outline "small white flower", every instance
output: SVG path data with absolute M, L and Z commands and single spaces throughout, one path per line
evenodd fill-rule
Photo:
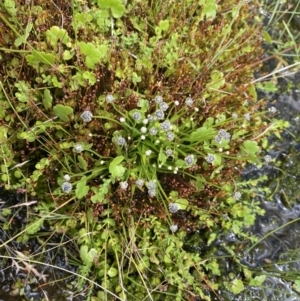
M 176 203 L 170 203 L 169 206 L 169 211 L 172 213 L 176 213 L 179 209 L 179 205 Z
M 169 105 L 167 103 L 163 102 L 162 101 L 159 105 L 159 107 L 162 111 L 166 111 L 168 109 Z
M 78 143 L 77 142 L 74 146 L 74 152 L 79 153 L 81 153 L 83 151 L 83 147 L 82 144 Z
M 147 118 L 143 120 L 143 124 L 146 125 L 148 124 L 149 120 Z
M 264 158 L 266 163 L 268 163 L 272 161 L 272 157 L 270 155 L 266 155 Z
M 94 135 L 91 133 L 89 133 L 88 136 L 91 137 Z
M 185 157 L 184 160 L 187 165 L 192 165 L 193 164 L 195 159 L 194 160 L 194 155 L 189 155 Z
M 170 149 L 166 149 L 165 153 L 168 157 L 173 156 L 173 151 Z
M 155 113 L 156 118 L 159 120 L 160 120 L 164 119 L 165 115 L 163 111 L 161 110 L 157 110 Z
M 147 117 L 148 117 L 148 121 L 151 122 L 157 121 L 156 120 L 157 118 L 156 117 L 149 114 Z
M 158 132 L 157 128 L 155 127 L 151 127 L 149 130 L 149 134 L 153 136 L 157 134 Z
M 209 163 L 213 163 L 213 162 L 215 158 L 213 154 L 207 154 L 209 155 L 205 157 L 205 160 Z
M 162 122 L 160 126 L 163 131 L 168 131 L 172 129 L 172 125 L 171 125 L 170 121 L 166 120 L 163 122 Z
M 162 164 L 159 164 L 158 167 L 161 168 L 162 166 Z
M 142 133 L 146 133 L 147 132 L 147 128 L 146 127 L 142 127 L 141 130 Z
M 87 111 L 84 111 L 81 115 L 82 120 L 85 122 L 90 122 L 92 119 L 93 115 L 90 111 L 86 110 Z
M 64 182 L 61 187 L 62 191 L 65 193 L 70 193 L 72 189 L 72 184 L 68 182 Z
M 172 166 L 168 166 L 168 170 L 172 170 Z
M 65 177 L 63 177 L 66 182 L 69 182 L 70 181 L 70 177 L 67 173 L 66 175 L 63 176 Z
M 273 114 L 275 114 L 277 111 L 276 107 L 273 106 L 269 108 L 268 111 Z
M 160 140 L 156 140 L 155 142 L 155 146 L 156 145 L 160 144 Z
M 145 154 L 147 155 L 145 156 L 150 156 L 152 152 L 151 150 L 146 150 Z
M 155 180 L 150 180 L 148 183 L 148 189 L 149 189 L 152 190 L 150 189 L 155 190 L 156 188 L 156 184 Z
M 141 118 L 141 113 L 137 111 L 132 114 L 132 118 L 136 121 L 139 121 Z
M 125 118 L 123 117 L 121 117 L 120 120 L 121 123 L 124 123 L 125 122 Z
M 240 200 L 242 196 L 241 192 L 237 191 L 234 193 L 234 199 L 236 200 Z
M 145 140 L 146 138 L 146 136 L 145 135 L 141 135 L 141 140 Z
M 126 145 L 126 139 L 124 137 L 120 136 L 116 138 L 116 141 L 117 145 L 122 146 Z
M 148 189 L 148 194 L 151 198 L 152 197 L 156 196 L 156 190 L 154 189 Z
M 174 233 L 178 230 L 178 225 L 173 224 L 173 225 L 170 226 L 170 230 L 173 234 Z
M 175 100 L 177 101 L 174 101 L 174 105 L 177 106 L 179 105 L 179 101 Z
M 102 165 L 106 162 L 103 160 L 101 160 L 100 163 Z
M 110 94 L 106 95 L 106 102 L 108 103 L 112 103 L 114 100 L 114 96 Z
M 144 184 L 144 180 L 142 179 L 137 179 L 135 183 L 136 185 L 137 186 L 141 188 L 141 186 L 142 188 Z
M 158 95 L 157 95 L 154 100 L 156 104 L 159 104 L 163 102 L 163 100 L 162 96 Z
M 237 113 L 233 113 L 232 116 L 233 119 L 237 119 L 238 118 L 238 114 Z
M 187 97 L 185 101 L 186 106 L 191 107 L 193 104 L 193 99 L 191 97 Z
M 175 137 L 175 134 L 172 132 L 167 132 L 166 137 L 167 140 L 169 141 L 173 141 Z
M 199 112 L 199 108 L 195 107 L 195 111 L 198 112 Z
M 244 114 L 244 116 L 245 120 L 250 121 L 250 115 L 251 114 L 248 113 Z
M 124 181 L 119 183 L 120 185 L 120 187 L 122 190 L 126 190 L 128 186 L 128 182 L 127 181 Z

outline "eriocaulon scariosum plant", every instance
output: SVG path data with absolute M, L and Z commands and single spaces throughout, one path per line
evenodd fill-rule
M 203 289 L 207 287 L 214 291 L 218 285 L 207 279 L 220 273 L 216 259 L 201 260 L 200 255 L 183 249 L 183 239 L 188 231 L 201 229 L 203 243 L 211 245 L 219 233 L 230 231 L 243 237 L 244 228 L 253 224 L 256 214 L 262 213 L 253 197 L 255 193 L 251 185 L 240 181 L 239 174 L 246 163 L 261 164 L 260 150 L 267 147 L 266 137 L 271 131 L 280 136 L 279 130 L 286 125 L 273 119 L 274 112 L 264 112 L 251 82 L 253 69 L 261 54 L 259 25 L 253 18 L 253 4 L 238 0 L 170 1 L 75 0 L 61 2 L 53 12 L 46 4 L 1 5 L 1 37 L 0 59 L 3 66 L 0 71 L 0 143 L 1 185 L 7 189 L 14 189 L 43 198 L 35 208 L 35 215 L 19 239 L 25 241 L 42 227 L 45 218 L 53 231 L 66 232 L 76 238 L 82 263 L 80 274 L 102 284 L 97 300 L 104 300 L 111 291 L 123 300 L 134 296 L 139 300 L 166 292 L 164 300 L 184 300 L 196 295 L 209 300 Z M 56 210 L 67 219 L 56 218 Z M 53 21 L 62 20 L 63 25 Z M 25 30 L 20 24 L 27 24 Z

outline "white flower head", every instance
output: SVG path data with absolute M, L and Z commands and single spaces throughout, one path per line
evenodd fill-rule
M 186 106 L 191 107 L 192 106 L 194 101 L 193 100 L 191 97 L 187 97 L 185 101 Z
M 154 98 L 155 103 L 158 104 L 162 103 L 163 101 L 163 100 L 162 96 L 158 95 Z
M 268 111 L 273 114 L 275 114 L 277 111 L 276 107 L 272 106 L 273 107 L 268 108 Z
M 139 121 L 141 118 L 142 117 L 140 112 L 137 111 L 132 114 L 132 118 L 136 121 Z
M 67 173 L 66 175 L 63 176 L 65 177 L 63 177 L 66 182 L 69 182 L 70 181 L 70 177 Z
M 266 163 L 268 163 L 272 161 L 272 157 L 270 155 L 266 155 L 264 158 Z
M 165 116 L 164 111 L 160 110 L 157 110 L 155 113 L 156 118 L 159 120 L 165 119 L 164 118 Z
M 167 103 L 163 102 L 162 101 L 159 105 L 159 108 L 163 111 L 167 111 L 167 110 L 169 106 Z
M 61 187 L 62 191 L 65 193 L 70 193 L 72 189 L 72 184 L 68 182 L 64 182 Z
M 146 150 L 145 154 L 147 155 L 145 156 L 150 156 L 152 152 L 151 150 Z
M 114 100 L 114 96 L 110 94 L 107 94 L 106 97 L 106 102 L 108 103 L 112 103 Z
M 81 115 L 82 120 L 85 122 L 90 122 L 92 119 L 93 115 L 90 111 L 86 110 L 87 111 L 84 111 Z
M 122 146 L 126 145 L 126 139 L 124 137 L 120 136 L 116 138 L 116 144 L 120 146 Z
M 245 120 L 250 121 L 250 113 L 247 113 L 245 114 L 244 115 Z
M 135 183 L 136 185 L 136 186 L 140 187 L 140 188 L 144 186 L 144 180 L 142 179 L 137 179 Z
M 240 200 L 242 196 L 241 192 L 237 191 L 234 193 L 234 199 L 236 200 Z
M 185 157 L 184 160 L 187 165 L 192 165 L 193 164 L 195 160 L 194 155 L 189 155 Z
M 161 123 L 160 127 L 162 128 L 160 129 L 166 132 L 172 129 L 172 123 L 171 125 L 170 121 L 166 120 L 165 121 Z
M 155 136 L 158 132 L 157 128 L 155 127 L 151 127 L 149 130 L 149 134 L 153 136 Z
M 120 187 L 122 190 L 126 190 L 128 187 L 128 182 L 127 181 L 123 181 L 119 183 L 120 185 Z
M 179 101 L 175 100 L 177 101 L 174 101 L 174 105 L 177 106 L 179 105 Z
M 173 141 L 175 137 L 175 134 L 172 132 L 167 132 L 166 137 L 167 140 L 169 141 Z
M 84 149 L 82 144 L 78 143 L 77 142 L 74 146 L 74 152 L 79 153 L 81 153 L 83 150 Z
M 121 117 L 120 120 L 121 123 L 124 123 L 125 122 L 125 118 L 123 117 Z
M 146 136 L 145 135 L 141 135 L 141 140 L 145 140 L 146 138 Z
M 143 124 L 146 125 L 150 122 L 149 121 L 146 117 L 143 121 Z
M 177 232 L 178 228 L 178 227 L 179 226 L 174 224 L 170 226 L 170 231 L 173 233 Z
M 205 158 L 205 160 L 209 163 L 213 163 L 215 159 L 215 156 L 212 154 L 208 154 Z
M 170 203 L 169 206 L 169 211 L 172 213 L 176 213 L 179 209 L 179 205 L 176 203 Z
M 147 128 L 145 127 L 143 127 L 140 129 L 143 134 L 145 134 L 147 132 Z
M 169 157 L 173 156 L 173 151 L 170 149 L 166 149 L 165 154 Z

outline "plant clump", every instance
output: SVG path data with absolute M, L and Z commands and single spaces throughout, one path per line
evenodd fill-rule
M 257 202 L 253 201 L 254 190 L 239 180 L 240 171 L 246 163 L 261 164 L 260 151 L 266 144 L 266 137 L 271 130 L 279 134 L 280 126 L 272 126 L 263 118 L 262 101 L 258 101 L 254 85 L 250 83 L 253 76 L 252 66 L 259 60 L 261 40 L 258 23 L 252 21 L 249 4 L 241 0 L 214 1 L 140 1 L 74 0 L 70 2 L 58 1 L 58 9 L 39 2 L 31 6 L 22 2 L 1 6 L 1 82 L 0 100 L 1 184 L 5 189 L 21 190 L 31 196 L 38 196 L 40 200 L 29 228 L 43 216 L 51 216 L 56 212 L 66 215 L 66 219 L 48 218 L 52 229 L 61 229 L 78 237 L 79 255 L 83 263 L 79 274 L 101 282 L 96 300 L 103 300 L 104 296 L 116 296 L 121 300 L 152 298 L 156 301 L 162 293 L 165 300 L 190 300 L 196 295 L 208 301 L 207 287 L 213 292 L 219 285 L 208 278 L 220 274 L 216 259 L 202 261 L 200 255 L 183 250 L 183 240 L 188 232 L 200 229 L 208 246 L 215 240 L 219 231 L 233 231 L 238 235 L 254 222 L 256 214 L 262 214 Z M 37 233 L 42 226 L 40 222 L 32 233 Z M 27 231 L 19 240 L 30 238 Z

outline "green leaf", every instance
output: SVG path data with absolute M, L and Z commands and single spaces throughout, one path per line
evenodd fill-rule
M 16 17 L 17 11 L 15 4 L 16 3 L 12 0 L 5 0 L 3 4 L 5 9 L 11 16 Z
M 57 47 L 58 41 L 66 45 L 71 42 L 71 40 L 66 30 L 58 27 L 59 26 L 53 26 L 50 28 L 51 29 L 46 31 L 46 37 L 48 41 L 54 48 L 55 50 Z
M 97 255 L 97 250 L 94 248 L 93 248 L 88 251 L 88 246 L 86 245 L 82 245 L 80 248 L 80 256 L 82 260 L 85 264 L 86 266 L 91 267 L 93 263 L 95 258 Z
M 98 4 L 100 8 L 111 9 L 111 12 L 114 18 L 118 18 L 122 17 L 126 10 L 124 4 L 123 6 L 122 0 L 98 0 Z
M 112 278 L 117 276 L 118 274 L 118 270 L 116 268 L 112 267 L 110 267 L 110 268 L 107 272 L 108 276 L 110 276 Z
M 207 242 L 208 247 L 215 239 L 216 239 L 217 235 L 216 233 L 211 233 Z
M 80 168 L 84 170 L 87 170 L 87 167 L 88 165 L 86 161 L 82 156 L 78 155 L 77 157 L 79 165 Z
M 86 185 L 87 180 L 85 175 L 77 184 L 76 186 L 76 190 L 75 193 L 77 198 L 80 199 L 86 196 L 89 191 L 89 187 L 90 186 Z
M 33 27 L 33 26 L 32 22 L 29 22 L 26 27 L 25 30 L 25 31 L 24 35 L 23 35 L 19 37 L 15 40 L 14 45 L 17 47 L 21 45 L 21 44 L 25 44 L 30 33 Z
M 208 140 L 213 139 L 216 134 L 216 131 L 212 128 L 210 128 L 202 127 L 191 133 L 189 137 L 184 139 L 185 140 L 193 142 L 192 141 L 202 142 Z
M 231 289 L 232 293 L 237 294 L 238 294 L 244 290 L 244 286 L 243 282 L 239 279 L 235 278 L 232 282 Z
M 96 64 L 98 64 L 101 60 L 106 58 L 107 57 L 108 47 L 109 46 L 105 45 L 96 46 L 93 44 L 89 42 L 88 43 L 82 42 L 79 43 L 80 49 L 80 50 L 86 57 L 85 63 L 88 68 L 94 69 Z
M 260 276 L 256 276 L 250 280 L 249 285 L 254 286 L 260 287 L 264 282 L 266 278 L 266 275 L 258 275 Z
M 109 171 L 111 174 L 113 178 L 122 177 L 124 174 L 126 170 L 123 166 L 119 165 L 124 159 L 124 157 L 122 156 L 118 156 L 110 163 L 109 167 Z
M 217 9 L 217 5 L 215 0 L 200 0 L 199 3 L 200 5 L 204 5 L 201 15 L 204 17 L 205 17 L 210 20 L 215 18 L 216 17 Z
M 41 228 L 44 222 L 44 219 L 42 218 L 38 218 L 40 219 L 37 219 L 33 221 L 26 226 L 26 233 L 30 235 L 37 233 Z
M 181 199 L 177 199 L 176 202 L 179 206 L 180 211 L 181 210 L 185 210 L 188 205 L 188 200 L 183 198 L 179 198 Z
M 225 83 L 225 80 L 223 76 L 223 73 L 217 70 L 213 70 L 211 73 L 211 81 L 207 83 L 206 87 L 209 89 L 212 89 L 217 90 L 221 88 Z
M 73 114 L 73 109 L 71 107 L 67 106 L 65 106 L 60 104 L 53 107 L 53 110 L 56 116 L 57 116 L 63 121 L 69 121 L 69 119 L 68 115 Z
M 52 107 L 52 102 L 53 98 L 49 90 L 49 89 L 46 88 L 44 91 L 43 96 L 42 102 L 46 110 L 51 109 Z
M 163 31 L 167 31 L 169 28 L 169 20 L 163 20 L 161 21 L 160 21 L 158 26 L 156 26 L 155 31 L 155 32 L 157 36 L 161 36 L 161 34 Z
M 256 141 L 246 141 L 243 144 L 243 146 L 244 152 L 245 150 L 247 154 L 254 156 L 258 153 L 260 149 Z
M 36 67 L 40 64 L 38 63 L 42 63 L 46 65 L 53 65 L 55 61 L 55 57 L 54 54 L 47 53 L 40 51 L 33 50 L 32 53 L 33 54 L 28 55 L 25 57 L 27 61 L 30 66 Z

